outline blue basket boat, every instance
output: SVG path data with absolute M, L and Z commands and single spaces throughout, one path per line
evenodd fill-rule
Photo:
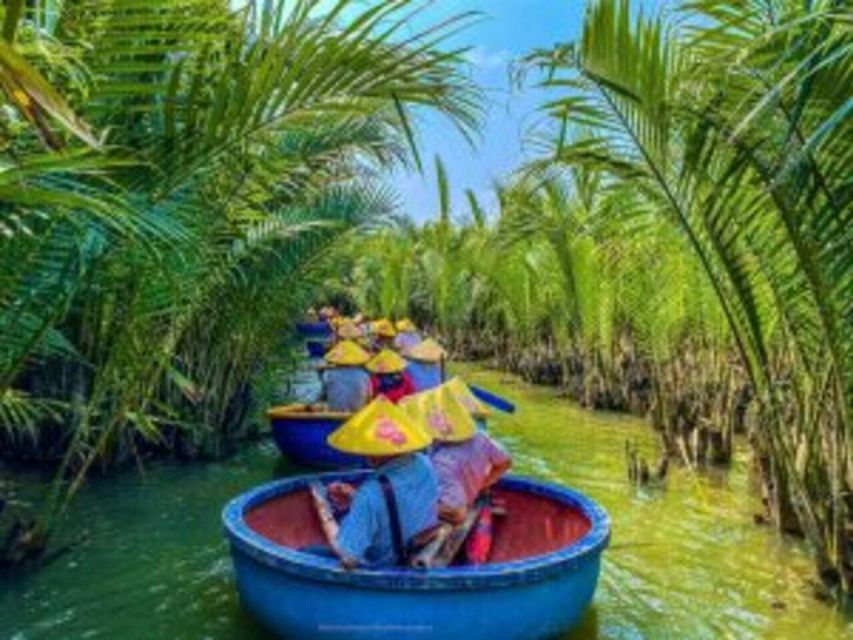
M 328 322 L 322 321 L 324 322 L 305 322 L 297 323 L 296 328 L 298 333 L 304 337 L 330 337 L 332 334 L 332 329 Z
M 316 477 L 299 477 L 272 483 L 249 491 L 230 502 L 222 512 L 242 605 L 279 638 L 308 639 L 348 638 L 353 639 L 530 640 L 564 634 L 577 623 L 592 600 L 598 581 L 602 553 L 609 541 L 610 525 L 608 515 L 588 497 L 563 487 L 515 477 L 503 479 L 493 492 L 506 506 L 506 516 L 495 520 L 493 546 L 489 564 L 476 567 L 457 566 L 426 570 L 403 568 L 344 571 L 335 560 L 299 552 L 303 547 L 324 542 L 306 485 Z M 363 473 L 320 475 L 322 482 L 339 481 L 358 482 Z
M 271 409 L 266 414 L 270 421 L 274 439 L 280 451 L 298 465 L 325 468 L 357 468 L 366 466 L 363 458 L 337 451 L 328 445 L 326 438 L 352 416 L 348 413 L 340 413 L 318 410 L 309 405 L 301 404 L 295 404 Z

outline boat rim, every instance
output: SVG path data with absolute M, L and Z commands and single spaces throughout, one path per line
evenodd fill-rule
M 298 476 L 271 482 L 252 489 L 231 500 L 223 509 L 222 518 L 228 538 L 234 547 L 259 562 L 280 572 L 317 581 L 378 589 L 437 590 L 475 590 L 487 587 L 502 587 L 542 581 L 555 575 L 571 571 L 603 551 L 609 543 L 611 530 L 610 519 L 606 511 L 593 500 L 580 492 L 555 484 L 520 476 L 506 476 L 498 484 L 501 488 L 529 493 L 557 501 L 577 509 L 589 519 L 592 527 L 585 535 L 571 544 L 552 552 L 518 560 L 471 567 L 452 567 L 426 570 L 403 567 L 345 570 L 336 559 L 325 558 L 282 546 L 253 531 L 243 517 L 249 510 L 276 497 L 307 488 L 311 481 L 355 481 L 368 475 L 371 471 L 353 471 Z
M 302 403 L 295 403 L 297 404 L 283 405 L 274 407 L 267 410 L 266 415 L 269 420 L 288 421 L 310 421 L 347 420 L 352 417 L 353 413 L 349 412 L 338 412 L 327 410 L 323 410 L 309 411 L 310 405 Z

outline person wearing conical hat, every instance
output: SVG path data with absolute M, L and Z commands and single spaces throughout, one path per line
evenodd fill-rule
M 478 428 L 469 410 L 459 400 L 453 386 L 446 383 L 434 389 L 408 398 L 401 405 L 412 415 L 425 415 L 424 425 L 433 437 L 435 444 L 431 453 L 431 458 L 438 476 L 440 496 L 439 501 L 439 514 L 442 519 L 455 524 L 461 523 L 481 493 L 496 483 L 511 468 L 512 460 L 508 453 L 501 445 Z
M 394 339 L 396 335 L 396 331 L 389 319 L 384 318 L 371 323 L 372 334 L 374 338 L 374 346 L 377 351 L 387 348 L 393 347 Z
M 366 368 L 371 374 L 371 387 L 373 397 L 384 396 L 396 404 L 403 398 L 416 392 L 411 378 L 406 369 L 408 365 L 407 361 L 395 352 L 389 349 L 384 349 L 367 363 Z
M 370 360 L 370 355 L 357 344 L 348 340 L 340 342 L 325 354 L 325 360 L 331 366 L 324 371 L 322 376 L 324 387 L 324 392 L 329 410 L 335 412 L 351 412 L 358 411 L 366 405 L 371 396 L 371 382 L 370 375 L 363 366 Z
M 395 348 L 402 353 L 418 344 L 422 339 L 413 322 L 408 318 L 404 318 L 396 323 L 395 328 L 397 332 L 393 343 Z
M 414 421 L 402 410 L 385 398 L 380 397 L 356 414 L 328 437 L 328 444 L 339 451 L 366 457 L 374 472 L 356 488 L 345 483 L 331 483 L 326 490 L 327 498 L 339 512 L 345 513 L 338 527 L 337 522 L 324 522 L 325 533 L 332 550 L 347 569 L 358 566 L 383 567 L 406 564 L 409 551 L 420 535 L 434 529 L 437 524 L 438 481 L 430 460 L 423 452 L 431 444 L 431 438 L 419 421 Z
M 415 388 L 417 392 L 425 391 L 439 386 L 443 381 L 444 360 L 446 356 L 446 352 L 440 344 L 429 337 L 403 352 L 409 363 L 407 370 L 412 379 Z
M 351 320 L 346 320 L 338 324 L 336 334 L 339 339 L 346 340 L 357 340 L 363 337 L 364 335 L 363 331 Z

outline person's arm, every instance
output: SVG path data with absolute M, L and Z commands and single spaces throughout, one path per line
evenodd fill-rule
M 508 452 L 501 445 L 485 434 L 481 434 L 484 439 L 484 444 L 487 448 L 490 464 L 489 472 L 483 484 L 483 489 L 487 489 L 497 483 L 500 479 L 511 467 L 512 463 L 512 459 Z
M 356 492 L 348 513 L 342 520 L 337 532 L 335 553 L 340 558 L 345 569 L 350 570 L 363 563 L 367 552 L 374 540 L 377 530 L 375 496 L 374 487 L 363 484 Z
M 452 507 L 444 504 L 439 504 L 438 513 L 440 519 L 455 526 L 460 524 L 464 521 L 468 511 L 467 507 Z
M 438 481 L 439 485 L 439 493 L 440 497 L 438 511 L 440 519 L 455 525 L 461 524 L 464 520 L 467 514 L 469 505 L 466 502 L 466 497 L 461 485 L 455 478 L 447 477 L 440 477 Z

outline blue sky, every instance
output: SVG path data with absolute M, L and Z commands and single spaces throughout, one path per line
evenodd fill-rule
M 456 37 L 452 44 L 474 47 L 469 55 L 474 80 L 484 88 L 486 99 L 484 125 L 475 148 L 471 147 L 452 125 L 439 117 L 429 114 L 418 117 L 420 149 L 424 162 L 424 173 L 399 172 L 389 178 L 399 193 L 401 209 L 416 220 L 423 221 L 434 218 L 438 210 L 434 158 L 437 153 L 443 158 L 450 178 L 454 216 L 468 213 L 464 189 L 472 189 L 488 210 L 494 204 L 492 183 L 517 168 L 531 152 L 525 143 L 526 133 L 544 117 L 539 109 L 543 96 L 542 92 L 529 88 L 523 91 L 511 91 L 507 65 L 536 48 L 549 46 L 578 37 L 585 4 L 580 0 L 440 0 L 419 18 L 416 28 L 468 10 L 481 11 L 484 15 L 482 19 Z

